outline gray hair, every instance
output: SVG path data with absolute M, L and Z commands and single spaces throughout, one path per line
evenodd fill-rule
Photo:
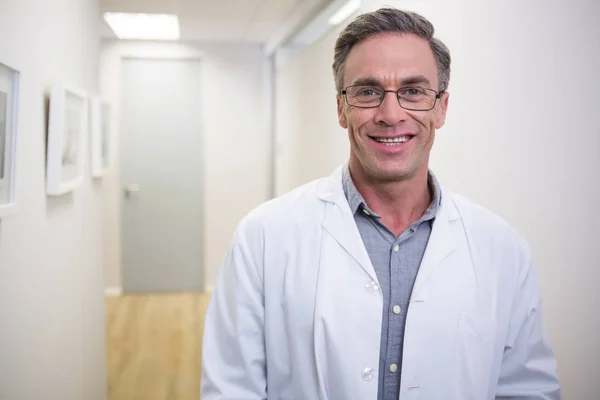
M 396 33 L 413 34 L 427 40 L 436 60 L 438 71 L 439 91 L 445 91 L 448 87 L 450 79 L 450 67 L 451 59 L 449 49 L 438 39 L 434 37 L 434 28 L 430 21 L 417 13 L 399 10 L 391 7 L 385 7 L 373 12 L 362 14 L 355 18 L 340 34 L 335 45 L 333 69 L 337 93 L 341 93 L 343 87 L 344 69 L 347 58 L 352 48 L 361 41 L 381 33 Z

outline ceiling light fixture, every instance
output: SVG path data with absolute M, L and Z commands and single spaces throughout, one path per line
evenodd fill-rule
M 104 13 L 104 18 L 119 39 L 134 39 L 157 40 L 178 40 L 180 37 L 179 23 L 177 15 L 157 14 L 138 14 L 116 13 Z

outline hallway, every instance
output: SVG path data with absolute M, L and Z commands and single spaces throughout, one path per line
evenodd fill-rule
M 207 294 L 158 294 L 154 295 L 125 295 L 117 297 L 106 297 L 108 394 L 108 400 L 197 400 L 199 395 L 201 346 L 204 317 L 211 296 Z
M 260 243 L 272 227 L 283 234 L 263 242 L 263 257 L 256 270 L 268 271 L 267 260 L 278 260 L 258 292 L 279 297 L 282 287 L 272 277 L 283 273 L 295 289 L 290 261 L 325 260 L 322 241 L 303 248 L 300 240 L 331 236 L 324 219 L 288 243 L 283 233 L 308 226 L 311 214 L 292 207 L 284 215 L 296 217 L 292 222 L 257 209 L 296 189 L 292 197 L 304 192 L 307 183 L 327 176 L 367 151 L 386 161 L 396 145 L 415 150 L 397 162 L 430 167 L 443 188 L 492 212 L 518 233 L 527 253 L 527 264 L 538 282 L 542 301 L 518 317 L 542 310 L 547 336 L 554 349 L 565 400 L 600 400 L 600 289 L 600 255 L 597 202 L 600 197 L 600 33 L 600 0 L 553 1 L 401 0 L 0 0 L 0 329 L 0 400 L 199 400 L 204 322 L 211 295 L 242 281 L 234 276 L 218 281 L 243 227 L 257 226 L 247 241 Z M 367 53 L 357 59 L 371 71 L 345 70 L 353 45 L 337 52 L 336 43 L 351 19 L 386 5 L 418 13 L 435 26 L 435 34 L 451 53 L 451 69 L 443 67 L 447 60 L 421 46 L 429 68 L 404 68 L 397 58 L 417 54 L 392 47 L 381 50 L 395 65 L 388 70 Z M 522 292 L 505 285 L 468 291 L 481 280 L 472 257 L 480 250 L 455 252 L 470 257 L 457 265 L 474 273 L 457 284 L 439 278 L 451 291 L 430 290 L 423 310 L 431 310 L 432 293 L 445 295 L 439 303 L 446 311 L 452 299 L 455 313 L 416 321 L 431 321 L 422 332 L 449 332 L 437 327 L 439 321 L 451 322 L 454 332 L 477 338 L 469 353 L 490 356 L 477 348 L 493 334 L 494 317 L 505 313 L 480 312 L 481 306 L 499 302 L 468 299 L 469 293 L 515 295 Z M 341 300 L 318 279 L 286 293 L 326 293 L 312 311 L 328 307 L 338 319 L 386 314 L 359 313 L 358 306 L 380 306 L 372 295 L 384 293 L 373 272 L 360 268 L 355 292 L 344 280 L 332 280 L 332 289 L 347 290 Z M 353 374 L 346 381 L 366 388 L 376 369 L 376 337 L 344 348 L 374 350 L 358 359 L 356 368 L 343 363 L 331 371 Z M 221 331 L 205 340 L 218 355 L 234 348 L 233 371 L 245 361 L 231 342 L 247 335 L 237 327 L 228 339 Z M 436 94 L 432 109 L 406 107 L 406 88 Z M 499 245 L 496 235 L 475 234 L 462 241 L 474 245 L 489 238 L 495 245 L 488 260 L 515 252 Z M 319 274 L 350 268 L 356 259 L 344 253 L 328 262 Z M 364 108 L 345 90 L 359 85 L 378 95 Z M 344 234 L 358 237 L 345 202 L 341 201 L 346 218 Z M 309 321 L 276 337 L 283 340 L 311 326 Z M 371 332 L 380 322 L 360 319 L 355 325 Z M 468 376 L 451 382 L 478 385 L 486 381 Z M 391 375 L 403 369 L 392 359 L 387 369 Z M 274 364 L 302 369 L 301 363 L 287 361 Z M 427 383 L 416 380 L 409 387 L 424 388 L 427 400 Z M 311 313 L 286 313 L 291 322 Z M 515 348 L 510 336 L 506 342 L 496 348 Z M 142 285 L 174 283 L 178 285 L 148 288 Z M 405 322 L 409 308 L 398 306 Z M 475 374 L 484 370 L 464 361 Z M 372 399 L 353 394 L 333 397 Z M 413 346 L 436 355 L 430 346 Z M 314 395 L 286 397 L 313 400 Z M 424 377 L 434 376 L 426 365 Z M 307 305 L 294 297 L 293 305 Z M 297 264 L 313 269 L 316 263 Z

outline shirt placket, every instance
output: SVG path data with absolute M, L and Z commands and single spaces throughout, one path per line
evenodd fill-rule
M 406 269 L 402 262 L 402 243 L 405 238 L 398 238 L 392 245 L 390 251 L 390 278 L 391 286 L 388 311 L 388 329 L 387 348 L 384 384 L 384 399 L 388 399 L 396 396 L 398 386 L 400 381 L 401 367 L 401 354 L 402 340 L 401 331 L 397 328 L 402 325 L 403 315 L 402 299 L 401 294 L 403 290 L 397 290 L 396 282 L 405 282 L 408 277 Z

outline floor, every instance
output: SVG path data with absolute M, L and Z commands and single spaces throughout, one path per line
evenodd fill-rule
M 201 346 L 204 317 L 210 298 L 208 294 L 174 294 L 170 295 L 126 295 L 118 297 L 110 297 L 106 299 L 107 337 L 108 391 L 108 400 L 198 400 L 201 368 Z

